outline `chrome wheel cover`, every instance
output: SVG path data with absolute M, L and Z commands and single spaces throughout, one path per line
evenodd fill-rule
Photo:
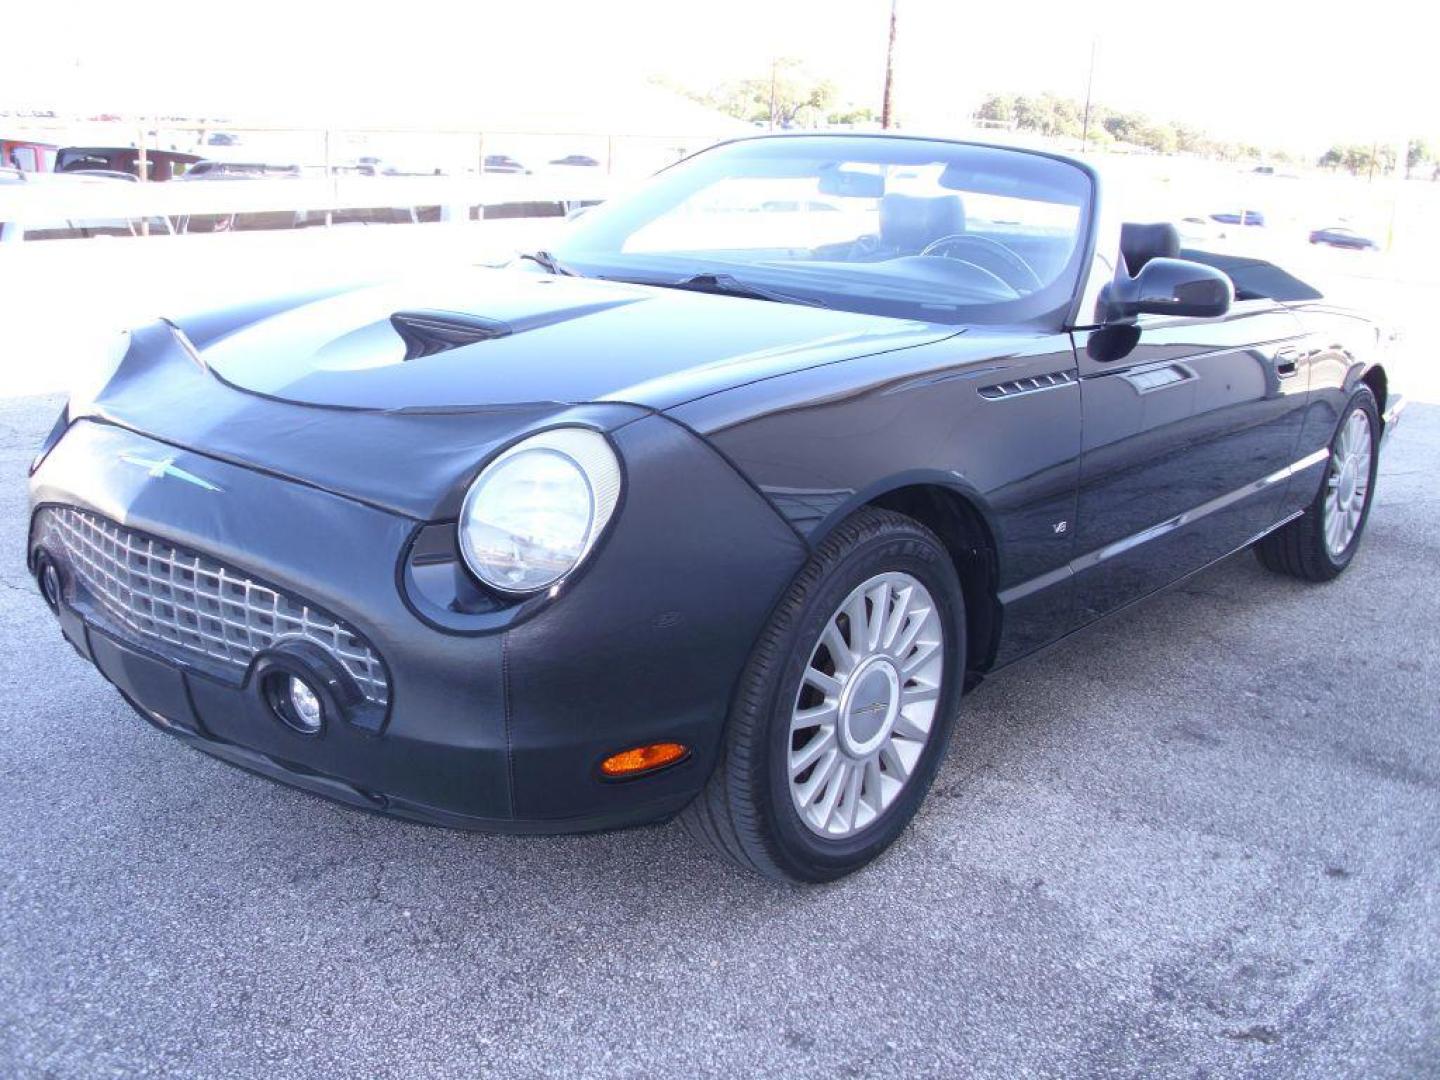
M 936 603 L 924 585 L 908 573 L 888 572 L 870 578 L 854 589 L 827 621 L 807 664 L 792 712 L 788 744 L 787 778 L 793 805 L 808 829 L 833 840 L 852 836 L 878 821 L 911 779 L 933 727 L 945 669 L 945 632 Z
M 1324 508 L 1324 532 L 1327 549 L 1332 558 L 1340 558 L 1352 542 L 1359 529 L 1369 497 L 1372 459 L 1372 431 L 1369 416 L 1364 410 L 1356 409 L 1351 413 L 1341 430 L 1332 452 L 1327 475 Z

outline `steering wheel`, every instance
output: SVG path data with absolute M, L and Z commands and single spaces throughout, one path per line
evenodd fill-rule
M 1026 260 L 1006 245 L 990 238 L 966 233 L 959 233 L 941 237 L 931 242 L 919 253 L 923 256 L 958 257 L 970 262 L 972 254 L 983 258 L 982 268 L 991 271 L 1019 292 L 1039 291 L 1044 283 Z M 975 250 L 960 256 L 958 250 L 967 247 Z

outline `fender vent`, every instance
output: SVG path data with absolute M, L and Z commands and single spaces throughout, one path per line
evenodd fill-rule
M 462 313 L 434 310 L 414 310 L 393 313 L 390 318 L 393 327 L 405 343 L 404 361 L 425 357 L 482 341 L 509 335 L 513 330 L 507 323 Z
M 1066 386 L 1076 382 L 1076 376 L 1072 371 L 1064 370 L 987 386 L 979 389 L 980 396 L 989 400 L 997 400 Z

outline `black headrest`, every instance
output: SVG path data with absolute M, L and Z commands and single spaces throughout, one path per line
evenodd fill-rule
M 1148 224 L 1136 223 L 1123 223 L 1121 229 L 1121 253 L 1126 264 L 1127 271 L 1133 278 L 1151 258 L 1177 258 L 1181 248 L 1180 236 L 1174 225 L 1166 222 Z
M 930 243 L 943 237 L 965 232 L 965 218 L 963 204 L 959 196 L 951 195 L 931 197 L 892 194 L 883 195 L 880 207 L 880 230 L 882 243 L 892 248 L 909 253 L 917 253 Z

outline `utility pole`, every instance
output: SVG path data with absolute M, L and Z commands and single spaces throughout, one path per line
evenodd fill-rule
M 149 172 L 150 166 L 147 148 L 147 141 L 145 121 L 142 114 L 138 133 L 137 176 L 139 183 L 147 183 L 150 179 Z M 148 215 L 140 218 L 140 235 L 149 236 L 149 220 Z
M 883 129 L 890 129 L 894 124 L 893 105 L 893 82 L 898 0 L 892 0 L 891 7 L 882 107 L 881 125 Z
M 1091 101 L 1098 39 L 1093 37 L 1090 53 L 1090 61 L 1082 126 L 1082 135 L 1081 154 L 1085 152 L 1088 140 L 1088 131 L 1091 109 Z

